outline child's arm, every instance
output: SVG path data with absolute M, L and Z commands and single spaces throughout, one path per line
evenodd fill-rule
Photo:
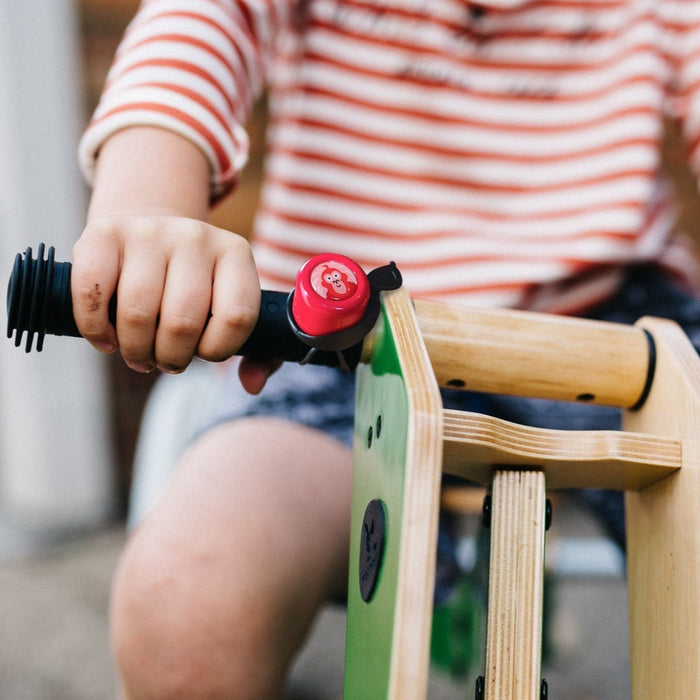
M 206 223 L 209 197 L 209 175 L 207 162 L 199 149 L 185 139 L 166 130 L 144 127 L 132 127 L 116 133 L 100 149 L 87 226 L 73 250 L 72 289 L 75 319 L 81 333 L 103 352 L 119 349 L 128 365 L 142 372 L 158 367 L 169 372 L 183 371 L 195 354 L 207 360 L 223 360 L 234 353 L 252 330 L 259 309 L 260 289 L 251 252 L 246 239 Z M 116 290 L 118 294 L 116 329 L 108 322 L 108 302 Z

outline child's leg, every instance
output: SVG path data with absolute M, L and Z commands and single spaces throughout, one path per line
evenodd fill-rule
M 323 600 L 344 592 L 346 586 L 352 457 L 346 447 L 315 430 L 273 418 L 241 419 L 213 429 L 189 449 L 160 502 L 134 533 L 117 571 L 112 600 L 113 643 L 128 698 L 280 698 L 287 669 Z

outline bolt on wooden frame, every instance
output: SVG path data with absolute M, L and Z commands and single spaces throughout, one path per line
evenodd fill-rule
M 632 700 L 700 697 L 700 605 L 694 588 L 700 577 L 700 360 L 685 334 L 672 322 L 647 317 L 634 326 L 507 310 L 481 310 L 410 299 L 404 288 L 376 293 L 377 321 L 367 338 L 339 360 L 357 367 L 352 524 L 345 682 L 346 699 L 418 700 L 426 697 L 441 473 L 456 474 L 491 488 L 491 559 L 485 669 L 476 694 L 488 700 L 540 700 L 546 692 L 540 674 L 546 488 L 606 488 L 626 491 Z M 624 409 L 622 431 L 559 431 L 525 427 L 484 415 L 442 409 L 440 387 L 610 405 Z M 28 331 L 27 352 L 35 333 L 77 334 L 67 293 L 69 264 L 44 261 L 18 255 L 8 291 L 8 335 Z M 264 292 L 261 312 L 266 319 L 249 348 L 264 353 L 272 324 L 290 346 L 288 360 L 305 360 L 309 348 L 290 333 L 280 297 Z M 336 351 L 316 353 L 313 361 L 337 363 Z

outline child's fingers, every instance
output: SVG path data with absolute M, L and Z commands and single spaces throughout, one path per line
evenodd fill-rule
M 249 393 L 255 395 L 259 394 L 264 387 L 269 377 L 281 366 L 282 362 L 277 360 L 263 360 L 244 357 L 239 365 L 238 372 L 240 382 L 244 389 Z
M 98 349 L 105 352 L 110 352 L 116 349 L 118 344 L 115 330 L 108 318 L 109 302 L 115 291 L 119 276 L 120 260 L 119 250 L 115 240 L 106 236 L 97 247 L 92 245 L 86 237 L 81 238 L 73 247 L 71 278 L 71 290 L 74 319 L 81 334 Z
M 125 254 L 117 291 L 117 317 L 116 328 L 120 351 L 126 363 L 135 370 L 143 372 L 150 371 L 157 365 L 154 351 L 156 331 L 159 319 L 167 266 L 165 255 L 159 249 L 132 249 Z
M 260 287 L 250 248 L 246 240 L 232 234 L 227 234 L 231 237 L 216 262 L 211 303 L 211 316 L 198 345 L 197 354 L 204 359 L 214 361 L 224 360 L 234 354 L 246 340 L 253 328 L 259 314 L 260 298 Z
M 212 265 L 205 261 L 201 264 L 194 264 L 200 251 L 189 251 L 185 249 L 177 251 L 169 261 L 155 342 L 155 357 L 158 368 L 165 372 L 172 373 L 183 371 L 189 364 L 196 351 L 208 319 L 212 293 Z
M 82 334 L 101 350 L 119 349 L 126 363 L 138 371 L 149 371 L 158 366 L 166 372 L 183 371 L 196 353 L 207 360 L 223 360 L 234 354 L 247 338 L 257 319 L 260 300 L 259 282 L 249 245 L 243 238 L 199 221 L 176 217 L 114 217 L 91 223 L 74 248 L 73 291 L 76 321 Z M 116 288 L 117 316 L 114 328 L 108 320 L 108 306 Z

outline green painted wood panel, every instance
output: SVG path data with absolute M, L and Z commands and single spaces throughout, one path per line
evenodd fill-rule
M 349 700 L 368 700 L 393 697 L 424 697 L 425 688 L 413 687 L 408 695 L 405 685 L 411 686 L 412 666 L 428 669 L 429 633 L 432 604 L 441 463 L 441 406 L 436 410 L 431 392 L 433 379 L 427 357 L 415 352 L 408 362 L 413 378 L 423 387 L 429 382 L 429 390 L 419 389 L 420 399 L 405 380 L 401 369 L 406 366 L 405 358 L 401 359 L 394 334 L 400 335 L 404 344 L 413 347 L 422 343 L 410 320 L 396 329 L 384 307 L 374 334 L 371 363 L 358 366 L 354 447 L 354 469 L 344 699 Z M 363 519 L 368 502 L 381 499 L 386 521 L 384 553 L 374 594 L 367 603 L 360 594 L 360 557 Z M 440 417 L 429 425 L 430 434 L 438 432 L 437 449 L 428 450 L 430 467 L 414 457 L 424 422 L 414 419 L 424 404 Z M 415 628 L 427 623 L 426 644 L 411 644 L 410 655 L 423 658 L 406 659 L 405 630 Z M 414 548 L 415 540 L 408 542 L 408 522 L 413 537 L 419 537 L 425 546 Z M 417 460 L 421 462 L 418 478 L 407 479 L 407 469 L 415 473 Z M 414 552 L 419 552 L 417 567 L 406 567 L 406 559 L 416 560 Z M 439 405 L 439 391 L 436 384 L 434 390 Z M 414 489 L 421 492 L 421 498 L 416 499 Z M 418 616 L 407 623 L 407 617 Z M 420 580 L 416 586 L 416 571 Z

